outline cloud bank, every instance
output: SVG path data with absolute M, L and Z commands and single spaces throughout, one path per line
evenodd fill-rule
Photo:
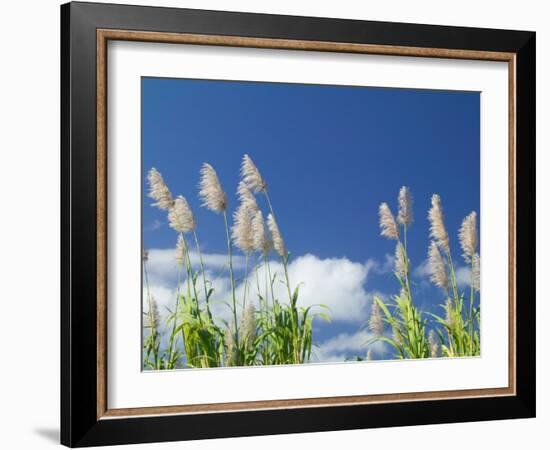
M 383 343 L 379 341 L 372 343 L 367 347 L 366 344 L 373 339 L 374 335 L 366 330 L 361 330 L 355 333 L 341 333 L 334 337 L 328 339 L 321 343 L 313 352 L 315 356 L 314 361 L 330 362 L 331 361 L 344 361 L 348 358 L 352 358 L 358 356 L 365 358 L 369 348 L 377 355 L 383 354 L 385 350 Z
M 353 262 L 346 258 L 320 258 L 312 254 L 307 254 L 296 258 L 289 264 L 289 277 L 292 288 L 299 286 L 299 306 L 305 306 L 322 304 L 330 308 L 331 320 L 345 321 L 358 323 L 367 319 L 372 295 L 367 290 L 367 282 L 370 271 L 376 266 L 372 259 L 364 263 Z M 165 307 L 172 308 L 175 301 L 178 268 L 175 262 L 173 249 L 150 249 L 147 265 L 150 290 L 162 311 Z M 227 255 L 219 254 L 203 254 L 207 279 L 211 280 L 214 291 L 212 299 L 215 312 L 225 318 L 227 308 L 219 302 L 231 300 L 231 294 L 227 263 Z M 284 269 L 280 262 L 270 261 L 269 265 L 272 275 L 277 277 L 273 287 L 276 298 L 282 302 L 288 302 L 288 292 L 284 281 Z M 263 295 L 265 288 L 265 266 L 261 266 L 256 273 L 249 268 L 248 282 L 250 287 L 249 301 L 255 301 L 258 282 Z M 236 272 L 237 283 L 236 291 L 238 300 L 242 298 L 245 284 L 244 280 L 245 258 L 237 255 L 232 262 Z M 191 259 L 194 266 L 198 265 L 199 261 L 197 253 L 191 251 Z M 196 287 L 203 291 L 202 282 Z

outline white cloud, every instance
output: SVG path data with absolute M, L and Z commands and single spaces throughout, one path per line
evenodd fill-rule
M 160 228 L 163 224 L 163 222 L 157 219 L 156 218 L 153 222 L 146 226 L 145 225 L 145 230 L 150 231 L 154 231 Z
M 148 253 L 147 270 L 152 280 L 161 281 L 165 283 L 172 281 L 176 279 L 178 269 L 175 258 L 175 249 L 150 249 Z M 226 254 L 202 254 L 203 261 L 206 270 L 211 270 L 217 274 L 228 267 L 228 259 Z M 233 258 L 233 267 L 237 270 L 244 269 L 245 263 L 245 258 L 236 254 Z M 197 252 L 192 250 L 190 253 L 191 264 L 196 267 L 200 265 L 199 256 Z
M 395 256 L 391 254 L 387 253 L 386 253 L 384 257 L 384 259 L 383 263 L 380 263 L 376 262 L 374 267 L 377 273 L 382 274 L 390 273 L 394 270 L 395 262 Z
M 299 293 L 298 306 L 322 304 L 330 308 L 329 314 L 332 320 L 359 322 L 366 320 L 372 295 L 366 291 L 367 276 L 375 264 L 371 259 L 365 263 L 353 262 L 346 258 L 328 258 L 322 259 L 310 253 L 296 258 L 289 264 L 289 280 L 293 289 L 299 284 Z M 172 308 L 175 300 L 175 287 L 177 283 L 177 265 L 174 261 L 174 250 L 150 249 L 147 266 L 151 291 L 158 303 Z M 206 268 L 206 275 L 214 289 L 212 310 L 215 315 L 228 319 L 228 308 L 220 302 L 231 302 L 231 289 L 227 269 L 219 276 L 220 272 L 226 265 L 228 256 L 220 254 L 204 254 L 203 258 Z M 271 274 L 276 277 L 274 288 L 275 297 L 282 302 L 288 303 L 288 292 L 284 280 L 284 268 L 280 262 L 270 261 Z M 247 301 L 256 301 L 257 284 L 256 273 L 250 269 L 248 278 L 250 290 Z M 243 256 L 235 256 L 233 265 L 238 273 L 237 278 L 242 277 L 245 263 Z M 258 272 L 260 288 L 263 296 L 265 287 L 265 274 L 264 267 L 259 267 Z M 237 280 L 236 295 L 239 300 L 243 297 L 244 283 Z M 202 299 L 204 290 L 200 277 L 197 288 Z M 198 264 L 198 256 L 191 252 L 191 259 L 195 266 Z M 317 308 L 316 312 L 327 312 Z
M 369 258 L 365 264 L 367 268 L 377 274 L 386 274 L 392 272 L 394 269 L 394 255 L 387 253 L 384 256 L 383 261 L 380 261 L 374 258 Z
M 321 259 L 311 253 L 294 259 L 289 266 L 290 285 L 294 288 L 300 283 L 299 298 L 299 304 L 303 306 L 317 304 L 324 304 L 330 308 L 330 315 L 333 320 L 362 321 L 366 319 L 369 296 L 365 289 L 368 274 L 372 266 L 369 262 L 364 264 L 350 261 L 346 258 L 331 258 Z M 288 293 L 285 286 L 281 283 L 276 283 L 275 290 L 276 297 L 283 299 L 288 299 Z M 276 262 L 272 270 L 282 281 L 284 272 L 282 264 Z
M 368 306 L 371 296 L 365 289 L 368 274 L 371 266 L 369 262 L 364 264 L 352 262 L 346 258 L 335 258 L 321 259 L 314 255 L 307 254 L 293 260 L 288 267 L 290 284 L 293 291 L 299 284 L 298 306 L 323 305 L 329 307 L 330 312 L 317 307 L 314 311 L 328 313 L 332 320 L 359 322 L 363 321 L 367 318 Z M 289 294 L 285 283 L 284 268 L 280 262 L 270 261 L 269 266 L 272 277 L 276 277 L 273 289 L 275 297 L 282 303 L 289 304 Z M 257 301 L 257 287 L 259 282 L 261 296 L 265 296 L 266 277 L 265 267 L 261 266 L 258 270 L 258 280 L 255 272 L 249 274 L 248 281 L 250 289 L 247 301 Z M 217 301 L 223 299 L 229 302 L 231 295 L 229 279 L 225 277 L 217 280 L 214 297 Z M 239 300 L 243 297 L 244 282 L 240 282 L 236 288 L 236 295 Z M 267 296 L 271 299 L 270 288 Z
M 466 266 L 463 266 L 456 269 L 455 272 L 456 279 L 458 288 L 462 289 L 469 288 L 471 283 L 471 268 Z
M 426 259 L 419 265 L 413 270 L 413 275 L 420 278 L 429 278 L 430 274 L 429 263 L 427 259 Z
M 160 312 L 161 316 L 166 316 L 166 308 L 173 310 L 175 303 L 176 294 L 176 290 L 170 288 L 166 286 L 156 284 L 149 285 L 150 294 L 157 304 Z M 148 303 L 147 295 L 146 286 L 144 286 L 143 295 L 143 310 L 148 312 L 148 308 L 147 301 Z
M 321 362 L 336 361 L 343 361 L 347 358 L 358 356 L 365 357 L 369 348 L 372 348 L 374 354 L 384 353 L 384 344 L 380 341 L 371 343 L 368 347 L 366 344 L 373 339 L 374 335 L 366 330 L 361 330 L 355 333 L 342 333 L 321 343 L 315 351 L 316 360 Z

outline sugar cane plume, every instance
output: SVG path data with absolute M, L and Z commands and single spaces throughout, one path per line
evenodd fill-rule
M 399 208 L 397 220 L 399 224 L 406 226 L 412 225 L 413 219 L 413 201 L 412 196 L 408 187 L 402 186 L 399 192 L 398 200 Z
M 465 217 L 460 228 L 459 235 L 460 244 L 462 248 L 464 260 L 469 263 L 472 262 L 472 259 L 476 253 L 477 249 L 477 230 L 476 219 L 477 217 L 476 212 L 472 212 Z
M 380 306 L 376 300 L 373 303 L 370 317 L 369 322 L 369 330 L 377 336 L 382 336 L 384 329 L 384 323 L 382 318 Z
M 169 226 L 179 233 L 187 233 L 193 231 L 196 226 L 195 219 L 186 199 L 182 196 L 178 196 L 174 201 L 173 206 L 169 209 L 168 216 Z
M 479 292 L 480 290 L 480 258 L 479 254 L 475 253 L 472 258 L 473 258 L 472 271 L 472 285 L 474 289 L 475 290 Z
M 246 341 L 248 347 L 250 347 L 256 338 L 257 329 L 256 322 L 256 312 L 255 308 L 253 304 L 249 304 L 246 308 L 241 319 L 241 325 L 240 329 L 241 331 L 241 335 Z
M 232 322 L 225 332 L 224 336 L 224 340 L 226 349 L 225 360 L 225 366 L 231 366 L 236 364 L 237 349 L 236 349 L 234 337 L 234 327 Z
M 151 310 L 149 312 L 149 322 L 150 320 L 149 327 L 151 331 L 152 332 L 157 332 L 160 320 L 160 317 L 156 300 L 151 296 L 150 301 L 150 305 Z
M 432 205 L 429 211 L 428 216 L 430 223 L 430 236 L 432 237 L 445 253 L 450 254 L 449 239 L 444 223 L 444 216 L 439 195 L 433 194 L 431 201 Z
M 253 215 L 259 208 L 255 197 L 248 187 L 245 182 L 241 180 L 239 183 L 237 191 L 238 197 L 242 205 L 249 209 Z
M 245 203 L 241 203 L 239 207 L 234 214 L 234 223 L 232 227 L 232 238 L 235 246 L 245 253 L 253 252 L 254 248 L 254 238 L 252 222 L 251 212 Z
M 171 208 L 173 204 L 173 200 L 172 195 L 170 191 L 165 183 L 163 178 L 161 174 L 153 167 L 149 172 L 147 176 L 148 181 L 149 185 L 149 197 L 156 201 L 152 205 L 155 206 L 162 210 L 167 210 Z
M 385 202 L 380 204 L 379 209 L 380 226 L 381 230 L 381 235 L 389 239 L 393 239 L 397 240 L 399 237 L 399 230 L 397 224 L 393 215 L 388 205 Z
M 262 212 L 259 209 L 255 214 L 252 220 L 253 247 L 257 251 L 265 255 L 267 255 L 271 249 L 272 243 L 269 237 L 269 233 L 267 229 L 264 221 Z
M 269 230 L 270 230 L 273 242 L 273 246 L 276 252 L 283 258 L 287 258 L 287 252 L 286 247 L 278 226 L 274 217 L 272 214 L 269 214 L 267 219 L 268 225 Z
M 182 234 L 181 233 L 178 237 L 177 241 L 176 250 L 176 261 L 179 266 L 183 266 L 186 262 L 186 258 L 187 248 L 185 240 Z
M 249 189 L 255 193 L 259 193 L 267 188 L 267 185 L 256 166 L 250 157 L 246 153 L 243 157 L 241 167 L 241 173 L 242 179 Z
M 408 270 L 407 271 L 408 264 L 407 264 L 405 252 L 402 244 L 399 241 L 396 245 L 395 254 L 395 271 L 400 278 L 403 279 L 406 277 Z
M 430 357 L 434 358 L 439 357 L 439 351 L 440 351 L 438 342 L 435 331 L 432 328 L 429 333 L 428 338 Z
M 449 280 L 443 258 L 436 243 L 432 240 L 429 247 L 428 256 L 428 265 L 430 274 L 430 278 L 433 283 L 445 291 L 447 291 L 449 284 Z
M 212 211 L 219 213 L 226 211 L 227 207 L 227 197 L 221 186 L 219 179 L 215 170 L 210 164 L 204 163 L 200 171 L 201 177 L 199 185 L 199 196 L 203 201 L 202 205 Z

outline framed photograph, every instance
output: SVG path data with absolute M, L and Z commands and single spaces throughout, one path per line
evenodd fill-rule
M 61 441 L 70 447 L 535 417 L 535 32 L 531 32 L 70 2 L 61 7 L 62 216 Z

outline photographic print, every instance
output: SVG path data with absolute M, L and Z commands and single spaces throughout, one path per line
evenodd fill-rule
M 480 92 L 145 77 L 141 78 L 142 237 L 142 370 L 164 370 L 323 363 L 360 363 L 430 358 L 479 357 L 481 344 L 480 237 Z

